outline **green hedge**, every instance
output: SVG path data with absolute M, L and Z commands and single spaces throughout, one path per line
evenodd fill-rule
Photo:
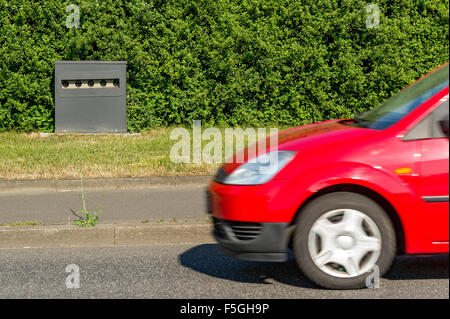
M 128 125 L 130 131 L 139 131 L 148 127 L 189 124 L 196 118 L 210 125 L 297 125 L 326 119 L 347 117 L 376 105 L 419 76 L 448 60 L 449 38 L 449 0 L 294 0 L 244 0 L 126 1 L 118 0 L 60 1 L 0 0 L 0 130 L 54 131 L 53 60 L 128 60 Z M 381 10 L 380 28 L 366 28 L 366 6 L 370 2 L 378 4 Z M 66 28 L 66 6 L 72 3 L 80 6 L 81 16 L 80 29 Z

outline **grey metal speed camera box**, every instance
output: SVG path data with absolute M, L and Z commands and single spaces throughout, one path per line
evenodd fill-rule
M 55 132 L 60 133 L 127 133 L 126 112 L 126 61 L 55 61 Z

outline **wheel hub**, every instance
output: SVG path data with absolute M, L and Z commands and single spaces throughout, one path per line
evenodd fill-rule
M 355 243 L 355 241 L 353 237 L 349 235 L 341 235 L 337 237 L 336 241 L 339 247 L 345 250 L 348 250 L 354 247 Z
M 324 272 L 332 276 L 346 278 L 355 277 L 368 272 L 376 262 L 381 252 L 381 235 L 377 226 L 373 220 L 367 215 L 362 212 L 352 209 L 337 209 L 325 213 L 316 220 L 312 226 L 308 238 L 308 247 L 311 258 L 317 267 Z

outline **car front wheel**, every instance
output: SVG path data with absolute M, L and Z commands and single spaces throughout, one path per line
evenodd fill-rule
M 315 199 L 300 211 L 296 223 L 293 247 L 297 263 L 304 274 L 311 280 L 322 287 L 334 289 L 353 289 L 367 287 L 369 282 L 367 277 L 371 274 L 382 276 L 390 267 L 395 256 L 396 248 L 396 240 L 395 231 L 390 219 L 382 208 L 373 200 L 363 195 L 347 192 L 338 192 L 324 195 Z

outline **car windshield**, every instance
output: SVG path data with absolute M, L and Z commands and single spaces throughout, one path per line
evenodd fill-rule
M 382 130 L 391 126 L 399 121 L 405 116 L 441 90 L 449 85 L 449 64 L 412 84 L 393 96 L 377 107 L 371 110 L 356 116 L 352 125 L 360 127 Z

